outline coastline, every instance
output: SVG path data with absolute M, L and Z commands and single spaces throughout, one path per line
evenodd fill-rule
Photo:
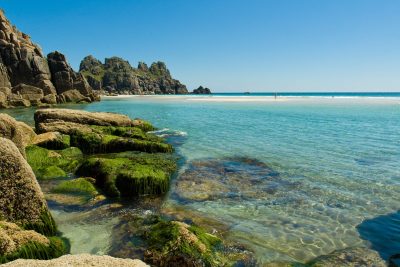
M 400 104 L 400 97 L 388 96 L 333 96 L 335 97 L 318 95 L 320 96 L 301 95 L 303 96 L 292 95 L 278 96 L 276 99 L 274 96 L 252 95 L 233 95 L 214 94 L 210 95 L 119 95 L 115 96 L 101 95 L 102 100 L 128 99 L 143 100 L 147 99 L 151 100 L 170 101 L 177 100 L 182 101 L 205 102 L 266 102 L 270 103 L 277 102 L 303 102 L 318 101 L 322 103 L 343 103 L 357 101 L 367 103 L 377 103 Z

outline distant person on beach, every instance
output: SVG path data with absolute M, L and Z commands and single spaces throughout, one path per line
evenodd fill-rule
M 277 99 L 277 93 L 275 93 L 274 96 L 275 99 Z

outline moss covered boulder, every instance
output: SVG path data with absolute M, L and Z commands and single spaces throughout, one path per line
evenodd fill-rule
M 29 164 L 32 168 L 38 179 L 50 179 L 60 177 L 65 177 L 69 173 L 74 172 L 77 167 L 82 159 L 83 155 L 79 148 L 73 147 L 61 150 L 51 150 L 34 145 L 33 145 L 26 148 L 27 158 Z
M 68 252 L 68 247 L 63 239 L 56 237 L 47 237 L 32 230 L 25 230 L 17 225 L 16 224 L 4 221 L 0 221 L 0 263 L 5 263 L 19 258 L 30 259 L 50 259 L 58 257 Z
M 121 152 L 126 151 L 138 151 L 150 153 L 171 153 L 173 150 L 172 146 L 161 141 L 153 141 L 153 138 L 145 139 L 135 139 L 131 138 L 121 137 L 114 135 L 95 133 L 82 133 L 78 131 L 71 135 L 71 145 L 81 148 L 86 154 L 111 153 Z
M 118 154 L 108 155 L 108 157 L 91 157 L 85 160 L 81 166 L 77 170 L 77 175 L 94 177 L 98 186 L 103 189 L 104 193 L 111 197 L 129 197 L 150 194 L 161 194 L 166 192 L 169 187 L 169 181 L 171 174 L 176 170 L 176 163 L 172 156 L 168 157 L 162 154 L 132 153 Z
M 69 206 L 84 205 L 90 202 L 94 202 L 101 200 L 101 197 L 94 184 L 96 181 L 95 179 L 88 177 L 81 177 L 79 178 L 62 181 L 52 188 L 48 194 L 46 194 L 46 199 L 56 202 L 60 205 Z

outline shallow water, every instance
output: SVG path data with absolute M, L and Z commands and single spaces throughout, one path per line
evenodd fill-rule
M 278 260 L 292 260 L 304 262 L 316 256 L 351 246 L 371 246 L 385 258 L 400 251 L 400 225 L 397 216 L 389 216 L 398 213 L 400 205 L 400 99 L 356 98 L 336 99 L 308 98 L 279 98 L 277 102 L 269 96 L 262 99 L 255 97 L 245 99 L 241 97 L 222 98 L 186 97 L 146 97 L 108 98 L 98 103 L 78 107 L 88 110 L 117 112 L 149 120 L 162 130 L 158 134 L 167 136 L 174 135 L 170 140 L 177 145 L 177 153 L 183 157 L 180 173 L 176 179 L 164 204 L 169 213 L 178 213 L 185 209 L 188 216 L 204 216 L 225 225 L 225 234 L 228 239 L 242 243 L 254 252 L 260 263 Z M 223 168 L 224 172 L 214 176 L 217 186 L 201 185 L 197 187 L 196 174 L 200 182 L 205 169 L 192 167 L 202 163 L 206 158 L 214 164 L 206 170 L 214 173 Z M 264 169 L 279 175 L 264 175 L 262 170 L 254 170 L 254 166 L 243 164 L 244 158 L 260 161 Z M 195 186 L 185 186 L 189 196 L 182 197 L 182 183 L 189 180 Z M 58 219 L 61 229 L 70 230 L 71 221 Z M 25 112 L 12 112 L 17 118 L 29 120 Z M 89 251 L 90 244 L 75 248 L 74 252 Z M 373 220 L 385 214 L 391 219 L 379 219 L 377 228 Z M 94 237 L 90 242 L 93 250 L 100 241 Z M 55 217 L 62 218 L 63 213 L 55 213 Z M 383 235 L 390 238 L 382 239 Z

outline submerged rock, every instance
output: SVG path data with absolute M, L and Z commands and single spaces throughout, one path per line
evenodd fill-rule
M 24 267 L 28 266 L 35 267 L 45 267 L 62 266 L 85 267 L 89 266 L 104 267 L 114 266 L 123 267 L 147 267 L 148 265 L 141 261 L 136 259 L 126 259 L 116 258 L 109 256 L 105 255 L 101 256 L 97 255 L 81 254 L 76 255 L 66 255 L 56 259 L 50 260 L 28 260 L 20 259 L 6 264 L 3 266 L 10 267 Z
M 318 257 L 306 265 L 313 267 L 334 267 L 338 266 L 345 267 L 368 267 L 372 266 L 377 267 L 383 267 L 387 266 L 385 261 L 381 259 L 378 253 L 372 250 L 367 248 L 349 248 L 341 250 L 335 251 L 330 254 Z
M 190 162 L 186 170 L 177 178 L 174 193 L 178 198 L 189 201 L 202 201 L 220 199 L 252 199 L 267 198 L 275 194 L 281 185 L 292 186 L 292 185 L 280 179 L 279 174 L 272 169 L 266 164 L 254 159 L 240 158 L 210 159 Z
M 135 255 L 133 256 L 143 258 L 145 262 L 155 266 L 253 266 L 252 255 L 242 250 L 233 249 L 224 245 L 223 241 L 218 237 L 209 233 L 199 226 L 193 225 L 178 221 L 170 221 L 163 219 L 156 215 L 126 215 L 124 219 L 114 228 L 113 238 L 118 238 L 112 246 L 110 253 L 117 256 Z

